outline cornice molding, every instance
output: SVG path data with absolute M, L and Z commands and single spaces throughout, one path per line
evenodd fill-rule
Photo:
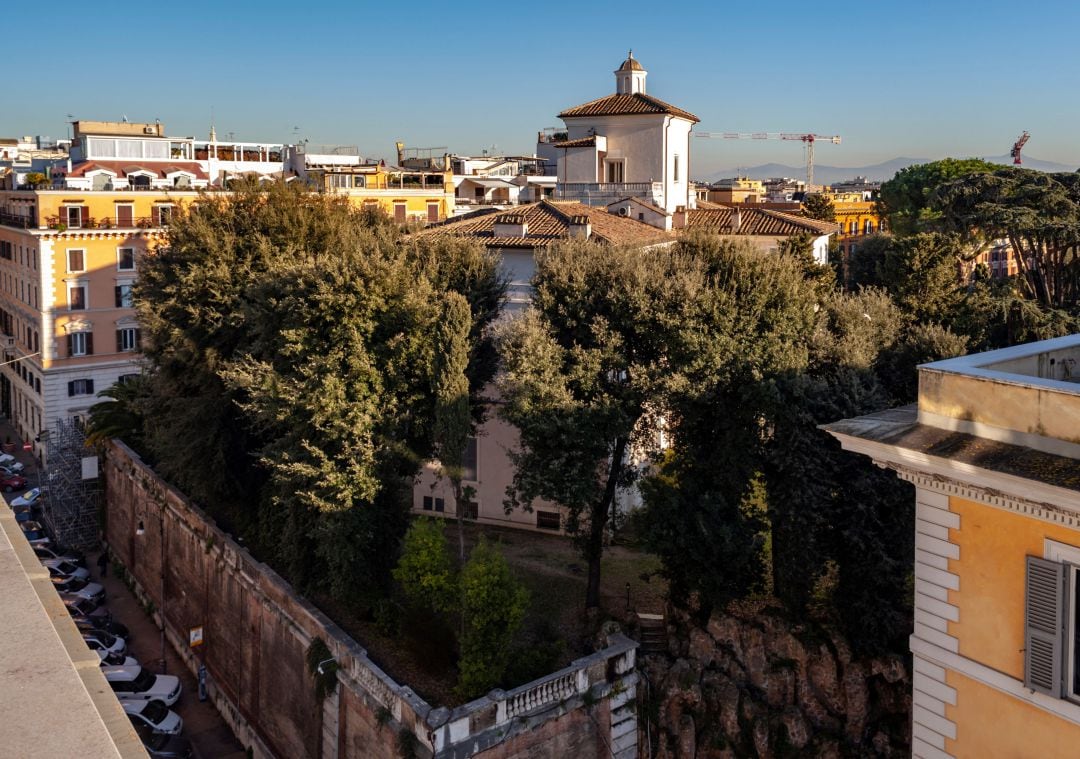
M 979 486 L 920 471 L 891 462 L 874 459 L 874 463 L 881 467 L 890 469 L 896 472 L 899 478 L 912 483 L 917 487 L 986 504 L 1027 516 L 1080 530 L 1080 516 L 1052 504 L 1033 501 L 1013 495 L 1006 494 L 992 488 Z

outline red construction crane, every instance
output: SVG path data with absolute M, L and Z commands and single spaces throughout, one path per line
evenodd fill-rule
M 841 144 L 841 137 L 837 135 L 829 136 L 807 133 L 741 133 L 719 132 L 691 132 L 692 137 L 719 139 L 744 139 L 767 140 L 771 139 L 800 141 L 805 144 L 807 157 L 807 190 L 813 186 L 814 144 L 818 141 L 823 141 L 835 144 Z
M 1021 150 L 1030 138 L 1030 134 L 1025 130 L 1014 144 L 1010 154 L 1014 161 L 1014 165 L 1022 165 L 1021 154 Z

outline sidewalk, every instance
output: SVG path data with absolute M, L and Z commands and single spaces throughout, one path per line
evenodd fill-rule
M 198 759 L 246 759 L 247 753 L 210 701 L 199 702 L 196 679 L 183 664 L 170 645 L 166 642 L 167 673 L 181 677 L 182 693 L 178 702 L 171 708 L 181 716 L 184 722 L 183 734 L 190 740 Z M 160 673 L 160 632 L 155 622 L 143 610 L 128 588 L 111 573 L 105 578 L 100 577 L 96 561 L 98 553 L 86 557 L 93 579 L 106 587 L 107 607 L 115 619 L 128 627 L 132 634 L 128 655 L 133 656 L 145 667 L 155 674 Z

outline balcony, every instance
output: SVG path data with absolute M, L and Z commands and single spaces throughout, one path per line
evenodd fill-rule
M 0 212 L 0 225 L 15 227 L 23 229 L 27 229 L 36 227 L 36 223 L 33 217 L 4 212 Z
M 144 229 L 163 226 L 150 217 L 143 217 L 133 218 L 130 224 L 120 225 L 115 219 L 107 217 L 95 219 L 91 217 L 83 218 L 79 224 L 73 224 L 58 216 L 51 216 L 46 219 L 46 228 L 54 230 L 74 230 L 78 229 L 89 230 L 132 229 Z
M 627 197 L 640 197 L 662 207 L 664 202 L 662 182 L 587 183 L 577 182 L 558 182 L 555 188 L 555 199 L 576 201 L 591 205 L 605 205 Z

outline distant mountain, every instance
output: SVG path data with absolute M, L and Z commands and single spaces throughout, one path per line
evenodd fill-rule
M 857 176 L 864 176 L 873 181 L 884 181 L 892 178 L 898 171 L 909 166 L 928 162 L 933 159 L 900 157 L 875 165 L 855 167 L 839 167 L 815 164 L 815 182 L 829 184 L 850 180 Z M 765 179 L 777 177 L 805 178 L 806 171 L 805 166 L 791 166 L 775 163 L 756 166 L 727 169 L 715 172 L 704 177 L 704 181 L 715 181 L 719 179 L 743 176 L 754 179 Z M 1076 171 L 1078 167 L 1032 158 L 1024 156 L 1023 167 L 1048 172 L 1069 172 Z M 1012 165 L 1012 158 L 1007 155 L 986 157 L 987 161 L 1004 165 Z

